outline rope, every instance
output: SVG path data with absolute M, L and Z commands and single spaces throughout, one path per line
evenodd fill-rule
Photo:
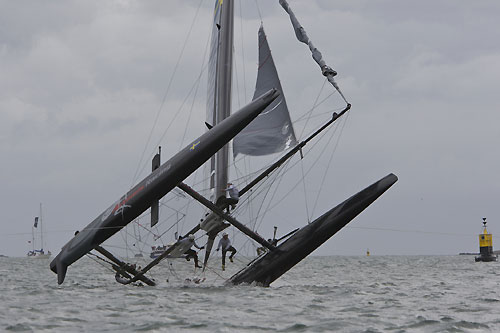
M 171 77 L 159 108 L 156 114 L 154 121 L 144 148 L 140 158 L 135 172 L 133 178 L 130 188 L 132 188 L 137 180 L 138 175 L 140 168 L 141 162 L 143 158 L 152 136 L 153 132 L 155 128 L 160 114 L 162 110 L 168 95 L 171 86 L 176 73 L 178 69 L 179 65 L 184 53 L 184 51 L 193 28 L 201 6 L 204 0 L 200 0 L 197 9 L 186 37 L 180 53 L 175 66 L 174 71 Z
M 199 79 L 199 77 L 191 87 L 188 93 L 184 99 L 181 105 L 177 110 L 173 118 L 162 134 L 156 146 L 160 145 L 159 144 L 164 138 L 176 119 L 179 115 L 187 101 L 189 97 L 198 84 Z M 145 169 L 148 164 L 148 161 L 145 161 L 139 172 L 141 172 Z M 206 70 L 207 66 L 206 64 L 203 69 L 203 73 Z M 135 182 L 136 181 L 136 177 L 135 176 L 134 181 Z M 142 162 L 142 157 L 141 160 Z
M 209 37 L 205 46 L 205 47 L 202 64 L 199 75 L 198 77 L 195 91 L 188 118 L 183 135 L 179 149 L 179 150 L 182 149 L 183 144 L 186 136 L 188 125 L 190 121 L 193 109 L 194 109 L 194 104 L 196 100 L 197 92 L 199 87 L 199 83 L 204 72 L 204 65 L 206 62 L 208 47 L 210 44 L 210 37 Z
M 307 220 L 309 225 L 310 221 L 308 207 L 307 192 L 305 179 L 304 170 L 304 164 L 302 159 L 301 165 L 301 169 L 303 189 L 305 206 Z
M 258 2 L 259 1 L 255 0 L 256 7 L 258 12 L 259 17 L 261 22 L 263 22 L 263 20 L 260 8 L 258 4 Z
M 115 264 L 102 258 L 90 252 L 85 255 L 88 257 L 92 260 L 108 270 L 112 272 L 114 272 L 114 270 L 108 266 L 106 265 L 105 265 L 98 260 L 100 260 L 110 265 L 114 265 Z
M 329 170 L 332 163 L 333 157 L 337 149 L 341 137 L 346 124 L 349 117 L 350 113 L 348 113 L 343 123 L 337 140 L 332 151 L 326 168 L 322 178 L 321 182 L 319 183 L 320 185 L 314 204 L 313 208 L 311 212 L 311 218 L 312 218 L 318 202 L 319 202 L 319 198 L 325 183 L 326 176 Z M 329 146 L 329 144 L 334 135 L 332 135 L 327 145 Z
M 324 80 L 323 84 L 313 104 L 313 107 L 303 116 L 310 116 L 311 113 L 316 109 L 319 98 L 326 84 L 327 80 Z M 310 118 L 307 118 L 301 133 L 299 137 L 302 138 L 307 125 Z

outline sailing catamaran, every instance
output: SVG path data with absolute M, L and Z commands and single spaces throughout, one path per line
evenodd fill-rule
M 221 231 L 231 226 L 238 230 L 265 250 L 245 267 L 227 280 L 227 284 L 253 283 L 268 286 L 335 234 L 381 195 L 397 181 L 397 177 L 391 173 L 338 205 L 305 226 L 289 233 L 279 239 L 265 239 L 246 224 L 241 222 L 234 210 L 230 212 L 225 188 L 229 182 L 229 143 L 232 139 L 233 155 L 264 156 L 285 151 L 284 155 L 254 175 L 252 180 L 245 181 L 244 186 L 239 192 L 240 201 L 238 207 L 242 206 L 266 180 L 275 175 L 299 152 L 302 157 L 304 147 L 342 117 L 351 107 L 335 81 L 336 72 L 326 64 L 320 52 L 313 44 L 286 1 L 280 0 L 280 4 L 288 14 L 297 38 L 308 46 L 323 75 L 345 102 L 345 106 L 309 135 L 298 141 L 294 131 L 287 105 L 263 27 L 259 28 L 259 65 L 253 101 L 236 113 L 231 113 L 233 53 L 234 0 L 216 0 L 212 28 L 210 55 L 208 66 L 207 132 L 192 142 L 168 161 L 160 165 L 159 157 L 153 161 L 152 173 L 131 189 L 66 244 L 49 266 L 57 275 L 59 284 L 63 283 L 68 267 L 83 256 L 94 250 L 106 258 L 116 272 L 116 280 L 124 285 L 141 281 L 149 285 L 156 285 L 155 281 L 144 275 L 164 259 L 181 255 L 185 252 L 181 240 L 189 235 L 200 233 L 207 237 L 203 267 L 207 267 L 214 241 Z M 100 245 L 151 207 L 151 227 L 158 223 L 159 200 L 175 188 L 180 189 L 206 209 L 202 219 L 181 237 L 176 234 L 174 242 L 143 268 L 139 269 L 123 261 Z M 183 181 L 207 161 L 209 165 L 208 180 L 209 191 L 206 197 Z
M 32 227 L 32 240 L 30 241 L 32 245 L 32 249 L 27 254 L 28 258 L 44 259 L 48 259 L 51 255 L 50 251 L 45 252 L 44 247 L 43 228 L 42 205 L 40 202 L 39 216 L 35 217 L 34 223 Z M 36 230 L 40 230 L 38 233 L 40 237 L 40 249 L 36 249 L 36 243 L 37 239 L 36 234 Z

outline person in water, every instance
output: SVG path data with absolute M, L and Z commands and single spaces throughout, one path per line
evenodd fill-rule
M 233 258 L 236 252 L 237 252 L 235 248 L 232 246 L 227 233 L 223 233 L 223 237 L 220 240 L 217 248 L 216 251 L 219 251 L 220 248 L 222 248 L 222 270 L 225 270 L 225 259 L 227 251 L 231 252 L 231 256 L 230 254 L 229 259 L 232 263 L 233 262 Z
M 186 260 L 188 261 L 192 258 L 194 259 L 195 267 L 197 268 L 201 268 L 203 267 L 198 264 L 198 256 L 196 251 L 190 248 L 193 246 L 199 249 L 204 249 L 204 246 L 201 247 L 196 244 L 195 240 L 195 236 L 191 233 L 188 237 L 181 240 L 179 245 L 186 245 L 186 247 L 190 246 L 189 247 L 187 251 L 185 251 L 186 256 Z

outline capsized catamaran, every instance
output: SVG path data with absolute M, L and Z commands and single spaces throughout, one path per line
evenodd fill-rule
M 50 265 L 51 270 L 58 274 L 58 283 L 61 284 L 64 280 L 68 266 L 92 250 L 98 248 L 100 244 L 117 232 L 147 209 L 151 207 L 151 203 L 169 192 L 215 154 L 218 150 L 230 140 L 249 123 L 275 99 L 280 93 L 276 90 L 271 90 L 218 124 L 190 144 L 140 182 L 113 204 L 84 229 L 76 234 L 62 249 Z
M 153 164 L 153 172 L 128 192 L 67 243 L 51 264 L 51 269 L 58 274 L 58 284 L 63 282 L 68 266 L 94 249 L 111 261 L 118 283 L 127 284 L 141 281 L 149 285 L 155 285 L 155 281 L 145 276 L 147 272 L 166 258 L 177 257 L 187 251 L 176 232 L 175 241 L 141 270 L 117 258 L 100 245 L 151 207 L 151 227 L 158 223 L 158 201 L 176 187 L 183 191 L 207 209 L 200 222 L 195 224 L 183 237 L 202 231 L 207 237 L 203 270 L 207 267 L 215 238 L 223 230 L 232 226 L 261 246 L 262 254 L 227 280 L 226 284 L 255 283 L 266 287 L 286 272 L 326 241 L 366 208 L 397 181 L 397 176 L 390 174 L 361 191 L 305 226 L 292 231 L 279 239 L 266 240 L 246 224 L 239 221 L 238 212 L 230 212 L 226 198 L 226 188 L 229 178 L 229 141 L 233 139 L 233 155 L 262 156 L 285 152 L 282 156 L 245 181 L 244 187 L 239 192 L 240 201 L 238 207 L 244 205 L 262 183 L 280 171 L 298 152 L 302 158 L 304 147 L 342 117 L 351 108 L 334 79 L 337 73 L 325 62 L 320 51 L 315 47 L 285 0 L 278 1 L 290 17 L 297 39 L 308 45 L 313 58 L 319 66 L 323 75 L 345 102 L 345 106 L 299 142 L 295 134 L 285 98 L 263 26 L 259 30 L 259 65 L 253 102 L 231 116 L 233 52 L 234 0 L 216 0 L 212 30 L 210 54 L 208 66 L 207 125 L 208 131 L 181 151 L 167 162 L 159 166 L 159 158 Z M 183 181 L 201 165 L 209 160 L 208 182 L 209 192 L 207 197 Z

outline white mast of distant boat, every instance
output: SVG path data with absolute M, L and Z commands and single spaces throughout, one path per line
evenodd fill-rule
M 44 247 L 43 234 L 43 226 L 42 207 L 42 203 L 40 203 L 39 212 L 39 221 L 40 225 L 41 241 L 41 245 L 40 249 L 42 252 Z
M 42 259 L 46 258 L 50 258 L 51 254 L 52 253 L 48 250 L 46 254 L 44 251 L 43 228 L 42 204 L 43 203 L 40 203 L 39 210 L 39 216 L 35 218 L 35 222 L 32 227 L 32 251 L 28 253 L 28 257 L 38 258 Z M 35 239 L 35 227 L 36 229 L 39 223 L 40 227 L 40 240 L 41 242 L 40 246 L 40 250 L 36 250 Z

